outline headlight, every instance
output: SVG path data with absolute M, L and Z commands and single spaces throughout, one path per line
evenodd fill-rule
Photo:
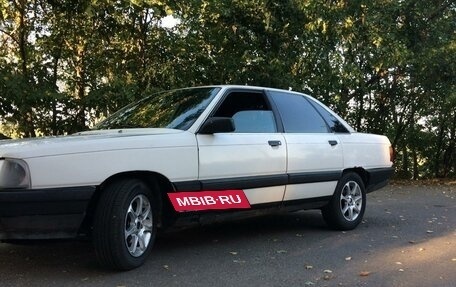
M 29 172 L 28 165 L 24 161 L 17 159 L 11 159 L 7 158 L 5 159 L 0 159 L 0 189 L 23 189 L 31 187 L 30 173 Z

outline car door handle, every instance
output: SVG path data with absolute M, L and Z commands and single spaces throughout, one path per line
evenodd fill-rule
M 334 146 L 338 144 L 339 143 L 335 140 L 329 140 L 328 143 L 332 146 Z
M 279 146 L 281 145 L 281 141 L 277 140 L 270 140 L 269 139 L 268 144 L 273 147 L 275 146 Z

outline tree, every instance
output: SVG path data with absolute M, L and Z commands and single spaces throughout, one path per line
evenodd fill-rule
M 210 84 L 247 84 L 297 90 L 311 94 L 334 109 L 358 130 L 388 135 L 398 155 L 396 165 L 399 174 L 405 177 L 448 176 L 456 175 L 456 90 L 456 2 L 449 0 L 357 1 L 237 0 L 221 1 L 213 0 L 166 1 L 150 0 L 113 1 L 105 0 L 51 1 L 27 0 L 0 1 L 0 121 L 3 125 L 1 131 L 25 137 L 71 133 L 86 129 L 122 106 L 159 90 Z M 178 21 L 174 27 L 163 27 L 162 18 L 171 15 Z

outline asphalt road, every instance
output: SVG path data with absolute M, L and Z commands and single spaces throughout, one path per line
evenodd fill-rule
M 364 222 L 355 230 L 348 232 L 331 231 L 325 225 L 318 211 L 309 211 L 251 219 L 233 223 L 226 223 L 165 234 L 158 238 L 152 255 L 145 265 L 135 270 L 117 273 L 104 270 L 98 266 L 89 242 L 39 242 L 23 245 L 0 243 L 0 286 L 205 286 L 452 286 L 456 286 L 456 185 L 448 185 L 416 186 L 393 185 L 368 195 L 368 203 Z

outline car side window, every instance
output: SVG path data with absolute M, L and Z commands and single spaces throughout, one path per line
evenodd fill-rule
M 270 107 L 263 94 L 258 92 L 233 92 L 228 94 L 213 116 L 216 117 L 231 117 L 233 120 L 235 128 L 235 133 L 273 133 L 277 132 L 277 128 L 273 112 Z
M 322 117 L 304 96 L 283 92 L 271 91 L 270 93 L 280 113 L 284 127 L 285 132 L 292 133 L 328 133 L 329 130 L 328 126 Z
M 332 132 L 341 133 L 349 133 L 349 132 L 345 126 L 332 114 L 325 109 L 318 103 L 312 99 L 308 99 L 315 108 L 325 120 L 326 122 L 329 126 Z

